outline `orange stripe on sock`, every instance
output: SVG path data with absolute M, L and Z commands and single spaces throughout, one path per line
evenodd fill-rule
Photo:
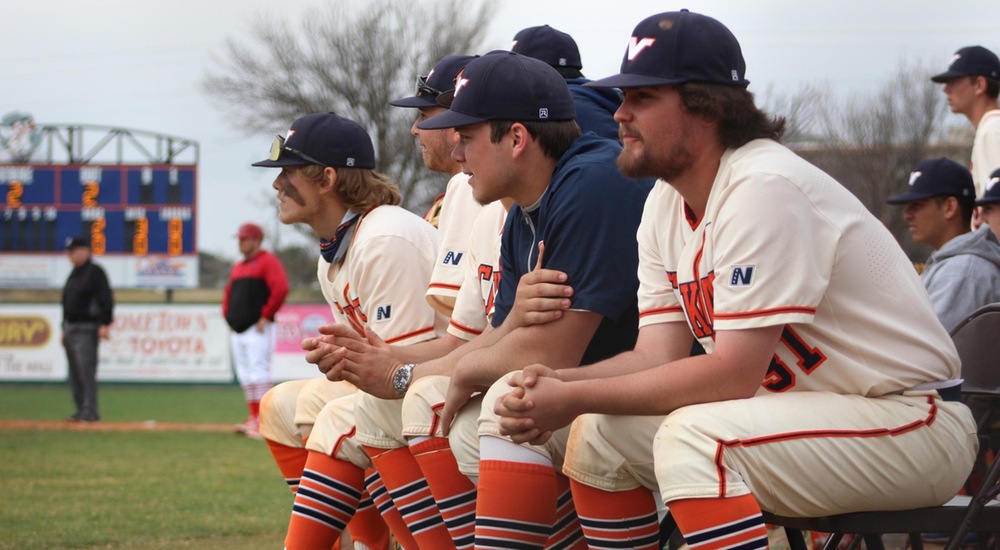
M 302 472 L 304 468 L 308 454 L 308 451 L 304 448 L 295 448 L 286 446 L 270 440 L 265 440 L 274 460 L 277 465 L 279 470 L 292 492 L 296 492 Z
M 406 549 L 418 548 L 418 544 L 409 531 L 402 517 L 396 508 L 378 472 L 373 468 L 368 468 L 365 473 L 365 485 L 377 509 L 399 545 Z
M 591 487 L 575 481 L 571 481 L 573 499 L 589 548 L 621 548 L 623 542 L 630 542 L 630 548 L 646 550 L 655 550 L 659 548 L 658 539 L 659 528 L 655 501 L 651 490 L 641 487 L 627 491 L 611 492 Z
M 460 472 L 456 461 L 446 438 L 433 437 L 409 447 L 425 477 L 456 548 L 461 549 L 470 549 L 474 546 L 476 500 L 476 487 L 465 475 Z
M 493 540 L 518 541 L 523 548 L 534 547 L 542 550 L 551 533 L 556 514 L 556 474 L 551 466 L 494 460 L 481 460 L 476 516 L 476 546 L 493 546 Z
M 330 457 L 322 453 L 310 451 L 307 459 L 298 491 L 296 495 L 285 543 L 287 550 L 323 550 L 331 548 L 355 513 L 363 490 L 364 471 L 348 462 Z
M 711 550 L 744 544 L 747 548 L 767 548 L 767 534 L 759 506 L 752 494 L 737 497 L 726 498 L 682 499 L 669 502 L 668 506 L 690 548 L 702 550 Z
M 407 526 L 421 548 L 447 549 L 455 547 L 453 543 L 418 463 L 407 447 L 403 447 L 389 450 L 364 446 L 390 495 L 396 508 L 402 516 Z
M 578 518 L 574 502 L 572 497 L 569 478 L 556 471 L 557 493 L 557 504 L 556 517 L 553 527 L 553 531 L 546 543 L 546 548 L 556 548 L 570 550 L 587 550 L 588 546 L 584 537 L 581 525 Z
M 366 489 L 362 495 L 358 510 L 348 525 L 348 529 L 352 540 L 362 543 L 372 550 L 388 550 L 390 546 L 389 528 L 375 507 Z

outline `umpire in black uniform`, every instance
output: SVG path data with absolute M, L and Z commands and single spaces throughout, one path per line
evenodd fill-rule
M 85 237 L 71 237 L 66 240 L 65 247 L 69 258 L 74 267 L 67 280 L 62 295 L 63 317 L 63 331 L 62 342 L 66 350 L 69 368 L 69 377 L 72 394 L 77 411 L 65 420 L 71 422 L 95 422 L 99 420 L 96 373 L 98 364 L 98 338 L 105 339 L 109 338 L 109 328 L 113 318 L 113 296 L 106 274 L 102 268 L 91 261 L 90 241 Z

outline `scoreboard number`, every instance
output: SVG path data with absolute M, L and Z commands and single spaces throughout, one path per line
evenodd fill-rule
M 148 254 L 148 237 L 149 225 L 148 218 L 143 217 L 135 220 L 135 229 L 133 237 L 133 254 L 144 256 Z
M 95 181 L 89 181 L 84 183 L 82 195 L 82 207 L 87 208 L 98 207 L 98 199 L 100 191 L 100 185 Z
M 6 197 L 6 204 L 8 208 L 19 208 L 22 206 L 23 186 L 22 182 L 18 181 L 11 181 L 8 186 L 8 189 Z
M 183 241 L 183 222 L 181 219 L 173 218 L 168 221 L 168 236 L 167 251 L 169 256 L 177 256 L 182 253 Z
M 90 230 L 91 236 L 91 250 L 96 255 L 103 255 L 106 251 L 106 235 L 105 237 L 106 223 L 105 218 L 100 217 L 93 220 Z

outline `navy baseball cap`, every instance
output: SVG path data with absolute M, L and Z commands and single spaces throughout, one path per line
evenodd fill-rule
M 81 247 L 86 248 L 90 248 L 90 241 L 88 237 L 80 235 L 65 238 L 64 249 L 69 250 Z
M 565 67 L 582 69 L 581 57 L 575 40 L 568 34 L 553 28 L 548 25 L 539 26 L 526 28 L 518 32 L 514 37 L 511 51 L 543 61 L 553 67 Z
M 994 79 L 1000 79 L 1000 60 L 996 54 L 980 45 L 960 48 L 953 56 L 951 64 L 946 72 L 931 77 L 932 82 L 943 83 L 954 78 L 964 76 L 982 76 Z
M 565 80 L 555 69 L 542 61 L 512 52 L 496 50 L 472 61 L 460 72 L 453 92 L 442 94 L 439 98 L 439 104 L 448 104 L 450 109 L 417 124 L 419 129 L 436 129 L 461 127 L 491 120 L 507 120 L 523 122 L 573 120 L 577 116 L 574 103 Z
M 450 55 L 441 59 L 426 76 L 417 76 L 416 95 L 390 101 L 390 105 L 408 108 L 438 107 L 437 98 L 443 93 L 452 91 L 455 86 L 455 80 L 459 72 L 472 60 L 479 56 L 465 55 Z
M 746 88 L 750 83 L 745 77 L 746 66 L 739 43 L 730 30 L 716 19 L 686 10 L 675 12 L 666 12 L 646 18 L 635 27 L 621 65 L 620 74 L 584 84 L 590 87 L 626 88 L 650 86 L 675 85 L 691 82 L 718 84 Z
M 975 205 L 980 205 L 990 203 L 1000 202 L 1000 167 L 998 169 L 992 172 L 989 179 L 985 183 L 983 196 L 975 201 Z
M 917 164 L 909 178 L 909 189 L 905 192 L 891 197 L 886 201 L 891 204 L 902 204 L 939 196 L 975 197 L 975 189 L 970 171 L 955 161 L 943 157 L 941 158 L 924 160 Z
M 284 137 L 276 136 L 271 148 L 270 158 L 251 164 L 258 167 L 279 167 L 313 165 L 375 169 L 375 157 L 373 144 L 366 130 L 356 122 L 331 112 L 309 114 L 295 120 Z

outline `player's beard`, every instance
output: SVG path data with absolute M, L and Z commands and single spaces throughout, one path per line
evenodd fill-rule
M 662 179 L 668 182 L 681 176 L 689 170 L 693 163 L 694 156 L 690 150 L 688 135 L 685 130 L 681 130 L 680 134 L 666 153 L 656 156 L 651 153 L 647 142 L 643 141 L 642 151 L 638 155 L 630 154 L 627 144 L 615 161 L 620 172 L 627 177 L 634 179 L 648 177 L 654 177 Z

